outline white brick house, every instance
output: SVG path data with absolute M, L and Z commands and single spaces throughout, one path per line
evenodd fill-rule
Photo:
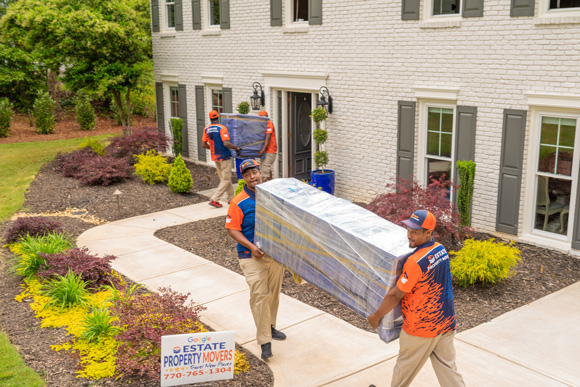
M 472 159 L 477 162 L 472 221 L 477 230 L 516 235 L 518 239 L 580 254 L 580 0 L 356 0 L 276 0 L 251 2 L 239 0 L 152 0 L 153 42 L 159 126 L 168 130 L 169 117 L 182 117 L 187 123 L 187 157 L 206 163 L 210 159 L 199 145 L 201 128 L 208 123 L 206 114 L 215 107 L 229 113 L 240 101 L 249 101 L 253 82 L 260 82 L 266 94 L 265 105 L 276 128 L 280 151 L 275 173 L 279 176 L 299 176 L 310 169 L 312 149 L 305 114 L 315 107 L 320 86 L 327 86 L 334 101 L 334 111 L 328 118 L 330 167 L 336 170 L 336 194 L 354 201 L 370 201 L 394 176 L 411 174 L 425 183 L 428 176 L 449 169 L 458 159 Z M 307 147 L 309 156 L 300 160 L 298 149 Z

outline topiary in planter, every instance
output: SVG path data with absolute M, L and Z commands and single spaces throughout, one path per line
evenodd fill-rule
M 14 114 L 13 107 L 10 101 L 6 98 L 0 98 L 0 137 L 8 137 L 10 132 L 10 128 Z
M 250 104 L 246 101 L 241 101 L 237 106 L 237 111 L 241 114 L 248 114 L 250 110 Z
M 313 138 L 318 146 L 318 150 L 314 153 L 314 161 L 317 168 L 321 168 L 323 174 L 326 165 L 329 161 L 328 152 L 324 148 L 323 144 L 328 140 L 328 134 L 327 130 L 321 128 L 321 122 L 327 119 L 327 111 L 322 107 L 318 107 L 311 112 L 311 117 L 316 124 L 317 128 L 313 133 Z
M 174 162 L 173 167 L 169 176 L 168 186 L 172 192 L 179 193 L 186 193 L 190 191 L 192 187 L 193 183 L 192 177 L 190 172 L 186 166 L 180 154 L 175 158 Z
M 37 129 L 37 133 L 44 134 L 50 134 L 54 133 L 55 125 L 55 121 L 54 110 L 56 106 L 56 102 L 51 98 L 48 92 L 40 92 L 33 106 L 33 116 L 34 116 Z

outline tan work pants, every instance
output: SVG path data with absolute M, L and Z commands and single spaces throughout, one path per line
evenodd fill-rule
M 426 338 L 409 335 L 402 329 L 399 339 L 400 349 L 396 364 L 394 368 L 391 385 L 396 387 L 405 386 L 409 386 L 429 357 L 440 385 L 446 387 L 465 386 L 462 376 L 457 370 L 455 362 L 456 354 L 453 341 L 454 339 L 455 331 L 439 335 L 434 338 Z
M 211 200 L 218 201 L 222 197 L 224 193 L 227 193 L 228 202 L 233 198 L 234 194 L 234 190 L 231 182 L 232 168 L 231 159 L 223 161 L 215 161 L 215 164 L 218 176 L 220 179 L 220 183 L 217 188 L 214 194 L 212 195 Z
M 276 321 L 278 309 L 280 293 L 284 272 L 284 268 L 271 257 L 264 255 L 262 259 L 258 260 L 254 258 L 239 259 L 240 265 L 250 289 L 250 305 L 257 330 L 257 344 L 261 345 L 272 341 L 271 332 L 271 326 L 276 326 Z
M 276 153 L 267 153 L 266 152 L 264 160 L 260 159 L 260 167 L 262 175 L 265 179 L 270 179 L 270 175 L 272 171 L 272 167 L 276 159 L 277 155 Z

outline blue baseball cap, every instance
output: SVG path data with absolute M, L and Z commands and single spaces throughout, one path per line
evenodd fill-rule
M 436 219 L 434 215 L 430 212 L 426 210 L 417 210 L 412 214 L 408 220 L 401 221 L 403 224 L 412 229 L 419 229 L 423 228 L 429 230 L 434 230 L 436 225 Z
M 247 170 L 253 168 L 258 168 L 259 170 L 259 164 L 253 159 L 244 159 L 240 165 L 240 173 L 242 174 Z

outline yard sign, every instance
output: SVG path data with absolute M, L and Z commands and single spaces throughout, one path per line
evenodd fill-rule
M 224 332 L 207 332 L 203 333 L 162 336 L 161 341 L 161 386 L 173 386 L 225 379 L 233 379 L 235 342 L 235 332 L 231 331 Z

